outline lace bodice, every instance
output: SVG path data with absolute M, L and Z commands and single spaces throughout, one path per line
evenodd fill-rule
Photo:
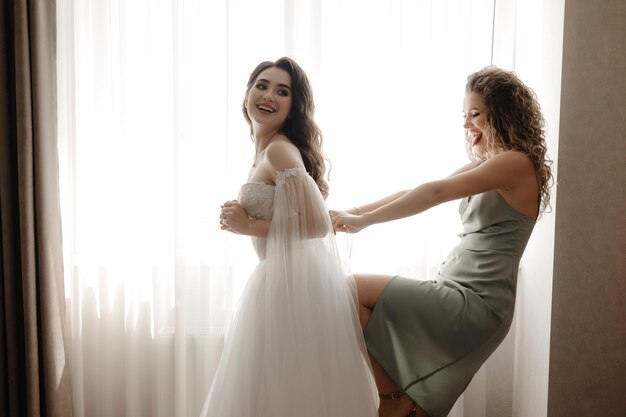
M 268 220 L 272 218 L 274 201 L 275 186 L 263 183 L 246 183 L 241 187 L 238 198 L 243 207 L 250 216 L 256 219 Z M 266 242 L 266 238 L 252 237 L 252 242 L 259 259 L 265 259 Z

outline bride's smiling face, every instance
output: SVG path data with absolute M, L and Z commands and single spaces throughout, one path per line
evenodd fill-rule
M 270 67 L 259 74 L 248 94 L 246 101 L 246 111 L 251 121 L 255 124 L 270 127 L 281 127 L 290 113 L 292 102 L 291 77 L 287 72 L 277 67 Z

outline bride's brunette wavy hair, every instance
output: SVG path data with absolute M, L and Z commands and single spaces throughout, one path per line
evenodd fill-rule
M 245 96 L 246 98 L 261 72 L 272 67 L 277 67 L 287 72 L 291 78 L 292 106 L 288 117 L 282 127 L 282 132 L 299 150 L 302 156 L 305 168 L 309 174 L 314 180 L 324 198 L 328 196 L 329 185 L 325 179 L 326 169 L 326 159 L 322 151 L 323 137 L 320 129 L 314 121 L 314 115 L 315 109 L 312 90 L 307 76 L 300 66 L 293 60 L 287 57 L 283 57 L 274 62 L 270 61 L 262 62 L 254 69 L 249 78 Z M 252 129 L 252 124 L 245 107 L 245 97 L 242 110 L 245 118 Z
M 466 87 L 466 93 L 475 92 L 482 96 L 488 109 L 485 132 L 488 152 L 492 153 L 498 150 L 513 150 L 522 152 L 530 158 L 534 166 L 538 182 L 540 194 L 540 214 L 550 208 L 550 190 L 553 180 L 551 169 L 552 162 L 547 156 L 545 122 L 535 93 L 528 87 L 512 72 L 503 70 L 494 66 L 488 66 L 468 76 Z

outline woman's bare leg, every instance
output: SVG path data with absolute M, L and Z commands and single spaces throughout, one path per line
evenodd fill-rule
M 371 316 L 374 307 L 380 295 L 392 277 L 384 275 L 364 274 L 354 275 L 356 283 L 359 302 L 359 316 L 362 328 L 364 330 Z M 388 399 L 380 399 L 379 417 L 406 417 L 416 405 L 411 400 L 408 396 L 404 395 L 396 400 Z M 399 391 L 400 389 L 373 356 L 369 355 L 374 374 L 375 380 L 379 393 L 383 394 L 387 394 Z M 418 408 L 416 412 L 416 417 L 428 417 L 425 413 Z

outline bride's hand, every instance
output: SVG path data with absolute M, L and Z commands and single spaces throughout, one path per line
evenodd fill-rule
M 225 230 L 237 234 L 245 234 L 248 227 L 253 220 L 247 213 L 239 201 L 235 200 L 231 200 L 224 203 L 221 207 L 220 222 L 221 230 Z

